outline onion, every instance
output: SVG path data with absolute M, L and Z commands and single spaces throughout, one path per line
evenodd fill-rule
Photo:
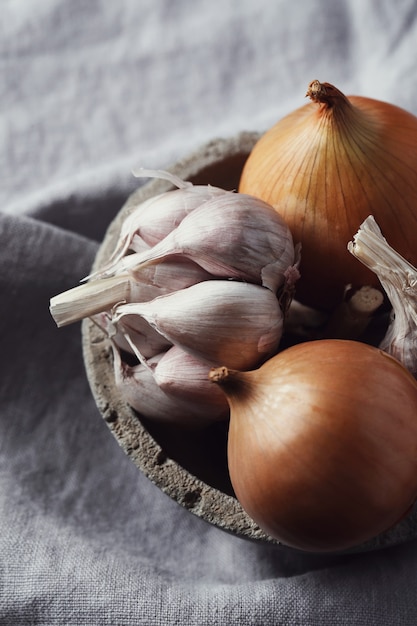
M 231 410 L 228 449 L 229 472 L 235 493 L 242 506 L 258 525 L 271 536 L 292 547 L 308 551 L 341 551 L 364 542 L 393 526 L 409 509 L 417 497 L 417 382 L 398 361 L 378 348 L 355 341 L 330 339 L 302 343 L 281 352 L 256 370 L 240 372 L 219 368 L 211 370 L 210 378 L 221 385 L 227 396 Z
M 238 191 L 254 195 L 273 205 L 289 226 L 295 242 L 302 243 L 301 278 L 297 286 L 297 300 L 322 309 L 329 309 L 342 300 L 345 286 L 379 285 L 375 275 L 366 268 L 356 263 L 346 250 L 346 246 L 367 216 L 373 214 L 382 231 L 390 235 L 391 246 L 415 266 L 417 261 L 417 117 L 391 104 L 358 96 L 347 97 L 332 85 L 312 81 L 307 94 L 313 101 L 286 116 L 262 136 L 253 149 L 243 169 Z

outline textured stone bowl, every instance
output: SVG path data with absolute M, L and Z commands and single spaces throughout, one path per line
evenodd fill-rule
M 84 357 L 88 379 L 99 411 L 123 450 L 143 473 L 167 495 L 194 514 L 211 524 L 244 538 L 280 545 L 277 541 L 265 534 L 246 514 L 234 496 L 228 475 L 226 451 L 227 439 L 227 422 L 217 423 L 197 432 L 171 427 L 144 419 L 128 406 L 115 387 L 113 373 L 112 352 L 106 336 L 89 320 L 84 320 L 82 327 Z M 242 167 L 258 136 L 254 133 L 243 133 L 235 138 L 215 140 L 204 146 L 199 151 L 169 168 L 175 174 L 196 184 L 210 184 L 231 190 L 237 188 Z M 109 227 L 92 269 L 102 266 L 113 250 L 123 221 L 132 206 L 172 188 L 168 181 L 152 180 L 133 193 Z M 360 552 L 397 544 L 410 540 L 417 536 L 417 511 L 416 506 L 411 514 L 394 528 L 349 552 Z

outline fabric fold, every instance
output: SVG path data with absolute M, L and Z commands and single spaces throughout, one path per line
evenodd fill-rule
M 236 538 L 192 515 L 151 483 L 124 454 L 97 410 L 85 375 L 79 324 L 57 329 L 49 313 L 49 297 L 74 286 L 88 274 L 107 227 L 137 183 L 130 174 L 133 167 L 164 169 L 214 138 L 235 136 L 241 131 L 262 131 L 303 103 L 305 90 L 312 79 L 331 82 L 348 94 L 362 95 L 392 102 L 417 114 L 417 76 L 414 68 L 417 36 L 417 4 L 412 0 L 376 3 L 324 0 L 271 0 L 193 3 L 183 0 L 135 0 L 75 2 L 48 0 L 40 2 L 4 2 L 0 27 L 0 77 L 2 88 L 0 127 L 0 350 L 0 626 L 400 626 L 417 625 L 417 540 L 384 550 L 354 555 L 310 555 Z

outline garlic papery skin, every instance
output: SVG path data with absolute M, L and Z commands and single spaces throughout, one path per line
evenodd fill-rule
M 133 253 L 121 259 L 117 265 L 116 269 L 118 273 L 122 275 L 126 273 L 130 274 L 135 281 L 160 289 L 162 294 L 185 288 L 199 282 L 212 279 L 214 277 L 196 263 L 184 257 L 179 256 L 166 258 L 163 262 L 153 265 L 142 267 L 140 262 L 141 254 L 137 253 Z M 153 298 L 149 297 L 148 300 Z
M 362 224 L 353 239 L 348 245 L 348 250 L 377 276 L 392 306 L 391 320 L 384 338 L 380 344 L 380 348 L 393 356 L 405 366 L 413 375 L 417 378 L 417 269 L 397 252 L 391 246 L 384 237 L 374 217 L 370 215 Z
M 282 334 L 283 322 L 283 315 L 277 298 L 269 289 L 256 285 L 234 281 L 213 280 L 199 283 L 187 288 L 155 299 L 149 302 L 123 304 L 115 307 L 112 320 L 116 325 L 126 316 L 138 316 L 147 322 L 169 341 L 197 357 L 213 364 L 225 363 L 229 367 L 240 369 L 248 369 L 262 362 L 277 351 Z
M 127 315 L 115 324 L 110 313 L 102 313 L 92 317 L 93 321 L 101 328 L 118 348 L 126 352 L 136 356 L 139 361 L 142 362 L 168 349 L 172 345 L 166 338 L 148 324 L 146 320 L 136 315 Z
M 228 462 L 231 481 L 238 500 L 249 515 L 264 531 L 284 544 L 302 550 L 313 552 L 343 551 L 365 542 L 392 527 L 409 511 L 417 497 L 417 382 L 398 361 L 378 348 L 356 341 L 346 340 L 319 340 L 302 343 L 280 352 L 257 369 L 247 372 L 236 372 L 223 367 L 212 370 L 211 379 L 222 386 L 230 404 L 230 422 L 228 438 Z
M 129 249 L 139 250 L 145 246 L 152 246 L 159 242 L 178 226 L 187 215 L 205 202 L 229 193 L 222 189 L 207 185 L 195 185 L 182 181 L 176 177 L 172 177 L 166 172 L 161 171 L 143 170 L 143 176 L 167 177 L 172 182 L 178 185 L 182 184 L 181 188 L 169 191 L 150 198 L 144 202 L 132 208 L 123 223 L 116 247 L 106 266 L 91 275 L 95 277 L 105 271 L 110 272 L 116 263 L 126 254 Z
M 217 408 L 208 403 L 204 404 L 190 400 L 185 391 L 182 397 L 179 393 L 175 394 L 168 393 L 158 386 L 151 368 L 156 366 L 163 355 L 158 355 L 149 361 L 150 368 L 140 363 L 131 367 L 120 358 L 119 350 L 113 350 L 114 362 L 115 384 L 125 402 L 141 415 L 149 419 L 176 425 L 194 428 L 200 428 L 213 421 L 223 417 L 216 412 Z
M 355 289 L 364 285 L 378 286 L 378 279 L 366 267 L 355 263 L 345 248 L 365 218 L 373 213 L 383 232 L 390 233 L 391 246 L 416 266 L 417 264 L 417 117 L 393 105 L 368 98 L 353 96 L 347 97 L 332 85 L 312 81 L 307 94 L 313 101 L 287 115 L 261 137 L 249 156 L 243 170 L 239 187 L 240 192 L 253 194 L 275 207 L 288 225 L 295 241 L 302 244 L 301 278 L 297 286 L 297 299 L 304 304 L 330 311 L 342 301 L 345 286 L 351 284 Z
M 291 232 L 283 220 L 270 206 L 258 199 L 247 195 L 228 192 L 209 200 L 186 216 L 177 227 L 158 243 L 138 256 L 137 269 L 162 260 L 173 255 L 179 255 L 190 259 L 214 276 L 244 280 L 263 285 L 275 292 L 285 283 L 285 272 L 297 262 Z

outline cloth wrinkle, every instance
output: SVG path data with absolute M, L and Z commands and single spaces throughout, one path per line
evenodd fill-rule
M 0 261 L 0 343 L 2 350 L 0 385 L 0 626 L 357 626 L 414 626 L 417 622 L 416 566 L 417 540 L 364 554 L 314 555 L 244 540 L 211 526 L 170 499 L 138 471 L 119 446 L 98 411 L 87 380 L 82 351 L 80 324 L 57 329 L 49 313 L 49 298 L 78 284 L 89 272 L 107 228 L 132 191 L 146 182 L 133 178 L 134 167 L 165 168 L 215 137 L 233 136 L 241 131 L 262 131 L 294 108 L 305 105 L 305 89 L 313 78 L 334 83 L 345 92 L 388 100 L 417 114 L 417 77 L 412 67 L 417 41 L 417 4 L 411 0 L 371 2 L 320 0 L 257 0 L 237 0 L 190 4 L 187 0 L 122 0 L 115 4 L 100 0 L 52 0 L 3 3 L 0 30 L 0 79 L 3 86 L 0 122 Z

